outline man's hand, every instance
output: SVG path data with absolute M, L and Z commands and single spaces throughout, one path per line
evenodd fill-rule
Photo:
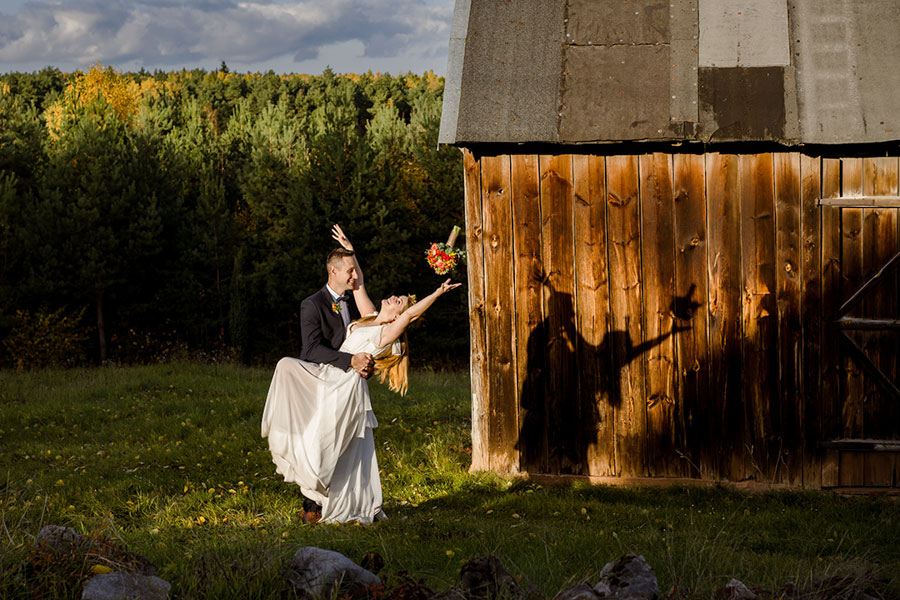
M 353 355 L 351 359 L 351 367 L 355 369 L 363 378 L 368 379 L 374 373 L 374 357 L 369 353 L 361 352 Z

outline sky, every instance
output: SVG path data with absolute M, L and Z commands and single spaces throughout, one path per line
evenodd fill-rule
M 369 71 L 396 74 L 431 70 L 440 76 L 445 74 L 454 0 L 28 0 L 0 0 L 0 73 L 37 71 L 49 65 L 65 71 L 86 70 L 95 63 L 121 71 L 194 69 L 217 70 L 224 61 L 232 72 L 320 73 L 327 67 L 338 73 L 362 73 Z

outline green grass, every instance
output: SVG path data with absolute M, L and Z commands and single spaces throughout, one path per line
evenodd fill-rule
M 271 371 L 223 365 L 166 364 L 153 366 L 22 373 L 0 372 L 0 597 L 31 597 L 26 589 L 34 576 L 25 566 L 34 536 L 43 524 L 54 523 L 124 541 L 129 549 L 148 557 L 180 598 L 280 598 L 283 587 L 282 568 L 300 545 L 313 545 L 341 552 L 357 561 L 369 550 L 384 556 L 386 578 L 397 580 L 403 572 L 437 590 L 458 581 L 459 567 L 468 559 L 490 553 L 498 555 L 513 575 L 548 597 L 586 577 L 593 584 L 602 565 L 627 552 L 643 554 L 656 571 L 663 593 L 674 586 L 688 597 L 707 597 L 732 577 L 774 590 L 789 582 L 805 589 L 836 575 L 878 594 L 900 598 L 900 504 L 885 498 L 844 498 L 827 493 L 787 492 L 750 495 L 720 488 L 640 489 L 582 485 L 547 487 L 485 474 L 469 474 L 470 429 L 468 376 L 456 373 L 414 373 L 405 399 L 372 382 L 373 404 L 381 425 L 375 432 L 388 521 L 374 525 L 304 525 L 300 519 L 301 495 L 296 487 L 284 483 L 276 473 L 258 429 Z M 52 588 L 62 596 L 80 597 L 77 580 L 71 577 Z

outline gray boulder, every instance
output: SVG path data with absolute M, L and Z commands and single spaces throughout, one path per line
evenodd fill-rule
M 642 555 L 627 554 L 614 561 L 607 563 L 600 572 L 600 579 L 593 589 L 599 598 L 615 598 L 621 600 L 656 600 L 659 596 L 658 582 L 654 572 Z
M 313 547 L 302 547 L 296 552 L 287 568 L 286 577 L 301 598 L 329 598 L 335 596 L 361 597 L 367 587 L 380 584 L 381 580 L 374 574 L 358 565 L 340 553 Z
M 81 595 L 82 600 L 167 600 L 171 585 L 159 577 L 127 573 L 116 572 L 97 575 L 88 580 Z

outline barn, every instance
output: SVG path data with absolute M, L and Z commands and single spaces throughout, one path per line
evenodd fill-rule
M 900 3 L 875 0 L 456 0 L 439 142 L 463 150 L 471 342 L 473 470 L 587 478 L 600 482 L 732 482 L 750 485 L 866 490 L 898 487 L 900 440 L 898 353 L 900 349 L 900 161 Z

